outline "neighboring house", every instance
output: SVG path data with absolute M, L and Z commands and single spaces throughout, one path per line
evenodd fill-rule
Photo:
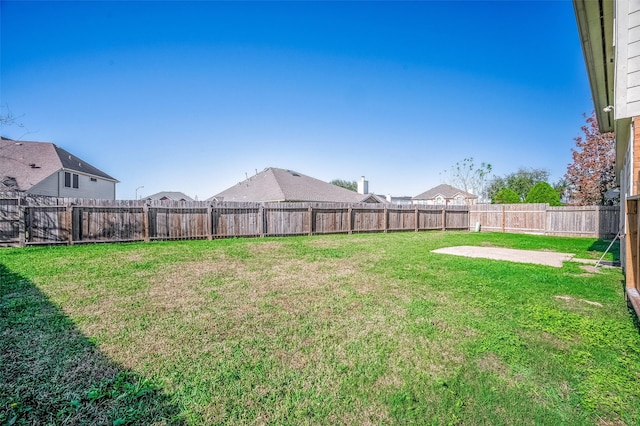
M 441 184 L 422 193 L 412 198 L 413 204 L 434 205 L 475 205 L 478 197 L 472 194 L 445 184 Z
M 16 141 L 2 137 L 0 141 L 0 190 L 22 191 L 29 194 L 59 197 L 106 199 L 114 200 L 116 196 L 116 184 L 118 180 L 52 143 L 46 142 L 30 142 Z
M 409 196 L 392 196 L 391 194 L 387 194 L 386 197 L 387 202 L 392 204 L 401 205 L 409 205 L 413 204 L 413 197 Z
M 587 69 L 598 124 L 601 132 L 614 131 L 616 136 L 616 175 L 620 185 L 621 224 L 625 227 L 620 230 L 621 241 L 621 260 L 625 269 L 627 299 L 640 317 L 640 266 L 638 262 L 638 212 L 637 197 L 640 193 L 640 115 L 640 2 L 624 0 L 620 1 L 604 0 L 606 1 L 573 0 L 574 8 Z M 627 218 L 627 202 L 629 209 Z
M 164 191 L 142 198 L 145 200 L 150 200 L 171 201 L 194 201 L 192 198 L 181 192 L 173 191 Z
M 270 167 L 214 196 L 208 200 L 242 202 L 329 202 L 352 203 L 370 202 L 375 203 L 380 201 L 372 194 L 360 194 L 291 170 Z

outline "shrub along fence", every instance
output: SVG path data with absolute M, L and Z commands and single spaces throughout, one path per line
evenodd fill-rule
M 207 239 L 237 237 L 252 237 L 377 232 L 474 229 L 478 221 L 483 231 L 537 233 L 549 235 L 612 237 L 618 233 L 618 207 L 550 207 L 546 204 L 453 206 L 310 203 L 261 203 L 126 201 L 96 200 L 6 195 L 0 199 L 0 244 L 19 246 L 46 244 L 66 244 L 163 240 L 174 239 Z

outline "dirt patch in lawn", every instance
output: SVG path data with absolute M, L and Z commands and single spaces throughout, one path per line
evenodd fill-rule
M 505 363 L 499 357 L 492 353 L 490 353 L 483 357 L 484 358 L 479 359 L 477 363 L 480 370 L 488 372 L 496 375 L 504 379 L 510 374 L 510 367 Z
M 558 295 L 553 297 L 556 299 L 562 300 L 570 304 L 575 303 L 582 303 L 598 307 L 603 307 L 602 303 L 587 300 L 583 299 L 577 299 L 570 296 L 562 295 Z
M 272 253 L 279 250 L 283 247 L 283 243 L 280 241 L 266 241 L 264 242 L 257 242 L 252 244 L 248 244 L 247 248 L 250 253 L 259 255 L 261 254 Z

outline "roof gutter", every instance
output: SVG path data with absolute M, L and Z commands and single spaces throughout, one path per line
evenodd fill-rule
M 112 182 L 116 183 L 120 183 L 120 181 L 116 179 L 112 178 L 106 178 L 106 177 L 88 173 L 83 171 L 79 171 L 74 169 L 68 169 L 63 167 L 60 169 L 64 172 L 70 172 L 78 174 L 81 174 L 86 176 L 93 177 Z
M 614 14 L 614 0 L 573 0 L 574 9 L 593 100 L 597 120 L 601 132 L 609 132 L 614 131 L 614 117 L 613 108 L 606 108 L 614 105 L 614 30 L 613 26 Z
M 614 27 L 615 9 L 615 0 L 573 0 L 574 9 L 593 100 L 597 122 L 601 132 L 615 132 L 616 142 L 616 178 L 619 179 L 623 167 L 629 139 L 631 118 L 615 117 L 615 31 Z

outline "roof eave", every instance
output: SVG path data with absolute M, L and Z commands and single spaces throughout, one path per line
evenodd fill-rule
M 64 172 L 71 172 L 86 175 L 84 176 L 89 176 L 116 183 L 120 183 L 120 181 L 114 178 L 108 178 L 104 176 L 101 176 L 90 173 L 85 172 L 87 171 L 76 170 L 78 169 L 68 168 L 62 167 L 60 170 Z
M 614 0 L 573 0 L 574 9 L 582 48 L 587 70 L 595 111 L 600 131 L 605 132 L 614 131 L 614 115 L 612 110 L 604 111 L 605 108 L 614 104 L 614 32 L 613 28 L 614 10 Z

